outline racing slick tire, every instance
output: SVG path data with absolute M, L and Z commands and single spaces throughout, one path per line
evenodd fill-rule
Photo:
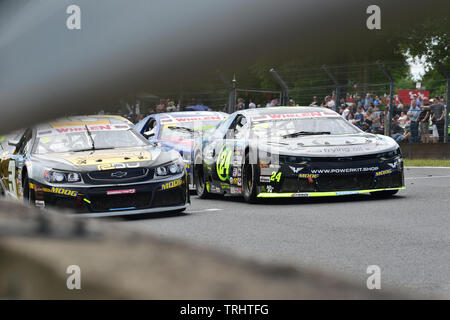
M 206 187 L 206 183 L 204 175 L 203 166 L 202 164 L 196 164 L 194 167 L 194 181 L 198 197 L 202 199 L 206 199 L 211 198 L 211 193 L 208 192 Z
M 35 199 L 34 190 L 30 189 L 28 176 L 25 176 L 23 182 L 23 201 L 28 204 L 33 205 L 34 205 L 35 201 Z
M 387 198 L 392 196 L 398 193 L 399 190 L 388 190 L 384 191 L 378 191 L 369 193 L 374 197 L 379 198 Z
M 246 202 L 251 203 L 258 203 L 257 192 L 257 182 L 258 170 L 257 172 L 258 167 L 254 164 L 250 164 L 249 160 L 249 156 L 247 152 L 245 159 L 245 161 L 242 167 L 242 194 Z

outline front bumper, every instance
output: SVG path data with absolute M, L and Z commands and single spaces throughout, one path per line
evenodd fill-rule
M 75 214 L 92 217 L 126 215 L 156 212 L 162 212 L 178 210 L 187 208 L 190 202 L 189 194 L 187 184 L 187 176 L 184 172 L 183 174 L 169 178 L 138 183 L 102 185 L 47 185 L 31 181 L 30 188 L 34 190 L 34 194 L 36 205 L 41 207 L 46 206 L 69 209 Z
M 287 193 L 259 193 L 258 196 L 260 198 L 278 198 L 313 197 L 325 197 L 340 196 L 349 195 L 362 194 L 374 192 L 385 191 L 402 190 L 406 187 L 398 187 L 396 188 L 384 188 L 380 189 L 358 190 L 341 191 L 329 192 L 309 192 Z
M 189 206 L 189 204 L 183 204 L 185 205 L 176 206 L 164 207 L 148 209 L 122 211 L 120 211 L 110 212 L 112 211 L 104 212 L 87 213 L 77 214 L 71 214 L 72 216 L 81 217 L 109 217 L 129 215 L 133 215 L 153 213 L 158 213 L 169 212 L 187 209 Z
M 283 162 L 278 165 L 272 165 L 260 168 L 260 180 L 258 184 L 258 197 L 263 198 L 290 197 L 325 197 L 367 193 L 381 191 L 401 190 L 405 188 L 403 169 L 403 162 L 400 156 L 394 158 L 385 160 L 376 159 L 352 160 L 347 161 L 340 159 L 334 158 L 314 160 L 308 163 L 289 163 Z

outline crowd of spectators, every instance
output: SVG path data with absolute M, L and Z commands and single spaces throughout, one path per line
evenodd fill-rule
M 209 107 L 204 105 L 201 101 L 192 99 L 186 106 L 181 106 L 172 99 L 160 99 L 159 103 L 145 108 L 142 107 L 140 102 L 137 102 L 134 106 L 126 105 L 126 113 L 119 109 L 116 113 L 121 115 L 129 120 L 134 123 L 138 122 L 147 116 L 151 114 L 160 113 L 165 113 L 181 111 L 209 111 L 212 109 Z
M 445 103 L 443 97 L 435 97 L 429 100 L 418 95 L 414 95 L 409 105 L 405 104 L 401 101 L 394 101 L 394 108 L 392 114 L 392 124 L 391 126 L 392 136 L 397 142 L 426 143 L 443 141 L 444 131 Z M 383 98 L 367 93 L 364 98 L 357 96 L 353 99 L 341 99 L 338 108 L 336 106 L 336 100 L 334 96 L 326 96 L 320 105 L 316 97 L 314 97 L 311 106 L 320 106 L 335 110 L 345 119 L 349 121 L 364 131 L 377 134 L 383 134 L 385 125 L 388 118 L 386 106 L 389 102 Z
M 435 143 L 443 141 L 444 131 L 445 112 L 446 108 L 444 98 L 437 96 L 431 99 L 414 94 L 409 105 L 398 100 L 394 100 L 394 107 L 392 112 L 391 135 L 397 142 L 426 143 Z M 386 106 L 390 103 L 386 98 L 368 93 L 363 97 L 359 96 L 342 98 L 337 105 L 335 96 L 326 96 L 321 103 L 315 95 L 310 106 L 318 106 L 337 111 L 345 119 L 366 132 L 378 134 L 383 134 L 386 122 L 388 118 Z M 139 121 L 150 114 L 180 111 L 197 111 L 212 110 L 200 101 L 192 100 L 185 106 L 181 106 L 172 99 L 160 99 L 159 103 L 144 110 L 138 104 L 133 108 L 128 107 L 129 113 L 122 115 L 134 123 Z M 266 103 L 256 103 L 251 99 L 247 101 L 238 97 L 235 110 L 280 106 L 279 98 L 268 99 Z M 290 99 L 289 106 L 297 106 L 294 100 Z

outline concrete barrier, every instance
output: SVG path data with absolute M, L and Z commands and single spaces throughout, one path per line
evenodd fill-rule
M 401 149 L 404 157 L 410 159 L 450 159 L 450 143 L 425 144 L 418 143 L 416 144 L 408 143 L 399 144 Z
M 367 290 L 364 283 L 357 283 L 320 272 L 288 265 L 264 264 L 209 249 L 200 248 L 176 241 L 169 241 L 131 231 L 108 221 L 74 219 L 54 212 L 40 210 L 0 200 L 0 298 L 29 299 L 122 299 L 380 299 L 392 299 L 409 297 L 390 290 Z M 66 286 L 66 270 L 69 265 L 78 265 L 81 269 L 81 290 L 69 290 Z

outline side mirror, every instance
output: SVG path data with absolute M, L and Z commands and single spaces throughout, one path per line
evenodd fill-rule
M 19 140 L 9 140 L 8 143 L 9 146 L 12 146 L 17 147 L 19 143 Z
M 156 134 L 152 131 L 147 131 L 143 133 L 144 137 L 148 139 L 151 138 L 153 138 L 155 135 Z

